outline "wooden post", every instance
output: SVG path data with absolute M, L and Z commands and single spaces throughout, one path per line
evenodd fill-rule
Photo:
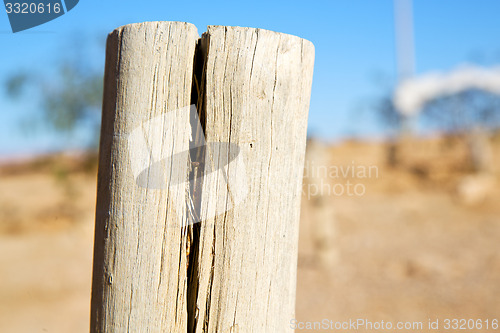
M 299 214 L 306 139 L 307 118 L 314 60 L 314 46 L 309 42 L 297 37 L 259 29 L 232 27 L 210 26 L 202 39 L 207 48 L 205 97 L 206 101 L 206 123 L 205 134 L 208 142 L 231 142 L 240 146 L 247 174 L 248 196 L 244 201 L 226 213 L 200 224 L 200 252 L 197 260 L 198 270 L 195 332 L 279 332 L 292 331 L 290 321 L 294 318 Z M 206 201 L 226 199 L 213 190 L 207 194 Z
M 128 25 L 113 32 L 108 39 L 97 203 L 91 329 L 96 332 L 124 331 L 141 332 L 292 332 L 291 321 L 294 317 L 299 213 L 305 149 L 307 119 L 315 50 L 311 43 L 297 37 L 254 28 L 210 26 L 195 48 L 197 33 L 193 25 L 166 22 Z M 152 120 L 191 104 L 196 103 L 208 148 L 199 158 L 181 154 L 163 164 L 166 187 L 157 187 L 149 173 L 141 188 L 135 169 L 144 155 L 133 144 L 137 127 L 142 129 L 149 151 L 181 152 L 190 150 L 193 139 L 188 112 L 179 112 L 164 118 L 162 127 L 151 125 Z M 190 210 L 184 208 L 188 199 L 194 207 L 201 222 L 186 226 Z M 190 177 L 197 168 L 206 169 L 194 184 Z M 178 177 L 186 179 L 186 185 L 179 184 Z
M 134 161 L 140 159 L 143 152 L 148 150 L 179 151 L 188 149 L 189 139 L 189 113 L 184 117 L 179 113 L 175 123 L 166 124 L 165 131 L 172 135 L 156 142 L 147 142 L 148 138 L 157 138 L 155 127 L 148 125 L 148 121 L 170 110 L 174 110 L 190 104 L 192 79 L 193 57 L 198 35 L 195 26 L 186 23 L 152 22 L 124 26 L 110 33 L 107 42 L 102 126 L 101 133 L 97 198 L 91 312 L 91 332 L 183 332 L 187 324 L 186 283 L 186 240 L 177 221 L 183 218 L 184 208 L 172 204 L 186 193 L 182 188 L 170 188 L 166 190 L 149 189 L 137 185 L 132 168 Z M 129 135 L 137 128 L 142 128 L 147 144 L 146 148 L 137 139 L 137 148 L 129 149 Z M 178 159 L 171 168 L 187 175 L 187 164 Z

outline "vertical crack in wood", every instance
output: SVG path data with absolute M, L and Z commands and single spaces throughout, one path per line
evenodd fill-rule
M 206 74 L 205 74 L 207 51 L 207 46 L 203 38 L 200 38 L 197 43 L 194 56 L 193 69 L 193 82 L 191 94 L 191 105 L 196 105 L 197 114 L 201 126 L 192 126 L 192 143 L 194 147 L 190 147 L 190 163 L 189 186 L 186 205 L 187 215 L 189 219 L 188 231 L 187 270 L 188 281 L 187 296 L 188 332 L 194 332 L 198 318 L 197 302 L 199 283 L 198 277 L 199 277 L 198 263 L 200 250 L 200 232 L 202 216 L 200 216 L 201 212 L 202 185 L 205 166 L 205 154 L 207 150 L 205 143 L 206 116 L 205 99 L 205 90 Z M 190 123 L 193 124 L 193 118 Z

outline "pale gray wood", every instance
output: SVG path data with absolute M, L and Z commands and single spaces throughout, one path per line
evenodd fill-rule
M 197 33 L 194 26 L 183 23 L 156 22 L 130 25 L 115 30 L 108 39 L 98 182 L 91 321 L 91 331 L 101 332 L 291 332 L 291 321 L 294 317 L 299 214 L 308 111 L 314 59 L 314 46 L 309 42 L 297 37 L 259 29 L 211 26 L 200 42 L 201 47 L 195 52 Z M 186 151 L 189 147 L 189 112 L 181 112 L 158 128 L 150 124 L 160 116 L 189 105 L 193 73 L 197 79 L 198 102 L 207 141 L 223 146 L 209 146 L 204 163 L 211 168 L 195 187 L 200 189 L 194 197 L 187 196 L 185 186 L 169 186 L 179 182 L 179 177 L 187 179 L 193 165 L 187 155 L 164 165 L 167 187 L 159 189 L 147 173 L 146 185 L 139 186 L 137 166 L 148 166 L 147 154 L 167 156 L 169 152 Z M 203 221 L 186 229 L 186 199 L 192 199 Z M 203 64 L 193 72 L 193 58 L 195 53 Z
M 208 53 L 205 66 L 205 95 L 206 137 L 208 142 L 229 142 L 239 145 L 246 172 L 248 191 L 247 198 L 228 211 L 201 223 L 199 252 L 196 259 L 196 285 L 190 285 L 190 296 L 195 298 L 194 315 L 190 323 L 190 332 L 293 332 L 290 321 L 294 318 L 299 214 L 305 149 L 307 119 L 313 70 L 314 50 L 312 43 L 294 36 L 253 28 L 210 26 L 202 39 Z M 223 182 L 213 185 L 204 178 L 202 206 L 208 207 L 232 201 L 236 192 L 242 192 L 242 188 L 227 188 Z M 214 164 L 216 169 L 224 165 L 228 157 L 213 152 L 206 162 Z
M 99 166 L 92 296 L 91 332 L 185 332 L 187 325 L 187 305 L 186 301 L 187 279 L 187 241 L 179 222 L 185 219 L 184 197 L 186 192 L 181 186 L 158 189 L 154 186 L 138 186 L 132 164 L 140 162 L 145 151 L 157 155 L 160 149 L 167 156 L 169 152 L 187 150 L 189 143 L 189 113 L 177 113 L 175 121 L 163 124 L 165 133 L 174 133 L 171 137 L 153 132 L 159 130 L 148 122 L 158 116 L 190 105 L 194 53 L 198 35 L 196 28 L 191 24 L 175 22 L 150 22 L 128 25 L 115 30 L 108 37 Z M 184 160 L 179 157 L 165 173 L 170 178 L 174 174 L 188 176 L 187 154 Z M 141 147 L 141 142 L 137 142 L 137 147 L 130 149 L 129 136 L 137 128 L 142 130 L 146 141 L 147 147 Z

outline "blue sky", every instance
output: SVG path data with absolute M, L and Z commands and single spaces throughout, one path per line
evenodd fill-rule
M 263 28 L 296 35 L 312 41 L 316 49 L 316 56 L 309 122 L 310 133 L 332 141 L 348 137 L 368 137 L 379 136 L 381 132 L 367 105 L 369 101 L 385 93 L 396 78 L 393 6 L 393 0 L 258 1 L 178 1 L 82 0 L 73 10 L 57 19 L 28 31 L 12 34 L 5 11 L 0 14 L 0 81 L 19 70 L 34 70 L 49 78 L 58 62 L 70 56 L 82 56 L 96 69 L 102 70 L 104 59 L 104 44 L 106 35 L 115 28 L 128 23 L 163 20 L 172 21 L 186 21 L 197 25 L 200 36 L 208 25 L 234 25 Z M 433 70 L 449 70 L 467 61 L 488 66 L 500 63 L 500 0 L 414 0 L 414 24 L 417 74 Z M 78 146 L 88 133 L 83 129 L 72 138 L 56 134 L 47 129 L 27 129 L 21 123 L 41 116 L 35 97 L 15 104 L 0 93 L 0 155 L 41 151 Z

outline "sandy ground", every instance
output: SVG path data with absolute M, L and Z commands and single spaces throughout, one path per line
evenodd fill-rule
M 415 157 L 413 167 L 395 171 L 384 167 L 382 145 L 349 143 L 327 149 L 330 165 L 378 166 L 378 177 L 350 177 L 350 181 L 363 184 L 365 191 L 363 196 L 325 195 L 321 206 L 304 196 L 302 210 L 297 289 L 297 320 L 303 322 L 327 319 L 337 321 L 364 319 L 372 321 L 419 321 L 424 323 L 424 333 L 429 318 L 443 322 L 445 318 L 500 319 L 500 205 L 500 189 L 495 185 L 489 189 L 483 200 L 468 206 L 456 198 L 453 190 L 463 174 L 449 167 L 460 163 L 452 160 L 457 154 L 438 154 L 431 160 L 428 147 L 413 150 Z M 1 173 L 0 179 L 0 332 L 88 332 L 95 193 L 96 184 L 93 172 L 66 173 L 39 167 Z M 318 245 L 318 231 L 327 228 L 332 232 L 328 246 Z M 327 226 L 317 219 L 320 209 L 328 209 Z M 344 183 L 349 177 L 338 179 L 330 177 L 329 183 Z M 328 253 L 326 265 L 321 251 Z

